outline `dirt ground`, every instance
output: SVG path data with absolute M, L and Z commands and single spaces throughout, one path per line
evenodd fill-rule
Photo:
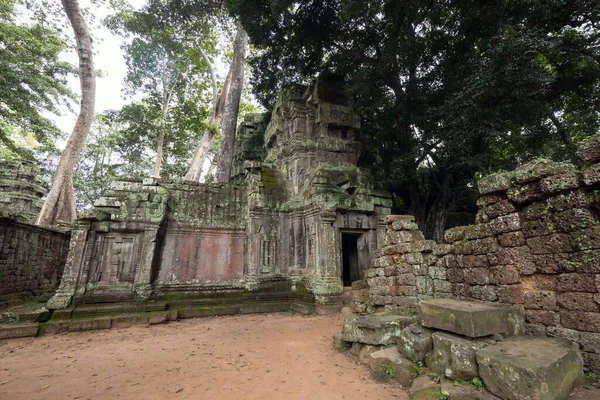
M 407 393 L 395 384 L 381 384 L 369 379 L 369 370 L 332 349 L 332 335 L 341 328 L 343 316 L 301 316 L 296 314 L 280 313 L 194 319 L 147 327 L 85 332 L 43 337 L 0 341 L 0 399 L 16 400 L 23 399 L 243 399 L 408 399 Z

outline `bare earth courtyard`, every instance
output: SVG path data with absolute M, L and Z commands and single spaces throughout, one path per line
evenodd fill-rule
M 407 393 L 395 384 L 381 384 L 370 379 L 368 368 L 335 351 L 332 346 L 332 335 L 339 331 L 343 320 L 343 315 L 323 316 L 302 316 L 295 314 L 279 313 L 181 320 L 163 325 L 77 333 L 0 341 L 0 399 L 183 399 L 408 399 Z

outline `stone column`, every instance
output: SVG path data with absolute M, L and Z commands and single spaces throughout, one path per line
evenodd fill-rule
M 134 286 L 137 299 L 145 301 L 149 299 L 152 292 L 151 280 L 152 276 L 152 269 L 154 262 L 156 251 L 159 225 L 146 225 L 142 239 L 142 255 L 136 270 L 134 281 Z
M 339 234 L 338 230 L 335 226 L 336 213 L 323 213 L 321 217 L 322 223 L 320 235 L 319 252 L 319 264 L 316 269 L 317 274 L 323 276 L 340 275 L 341 269 L 340 263 Z
M 78 282 L 80 277 L 84 259 L 88 233 L 90 229 L 90 221 L 75 221 L 72 226 L 72 231 L 71 235 L 69 252 L 63 273 L 60 286 L 55 294 L 46 304 L 47 309 L 65 309 L 71 304 L 72 298 L 76 291 L 79 283 L 85 285 L 85 282 L 81 283 Z

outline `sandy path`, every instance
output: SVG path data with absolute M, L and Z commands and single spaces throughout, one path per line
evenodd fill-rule
M 75 333 L 63 335 L 0 341 L 0 399 L 14 400 L 25 399 L 305 399 L 408 399 L 406 393 L 395 384 L 384 385 L 370 380 L 368 369 L 333 350 L 331 337 L 341 327 L 343 316 L 303 316 L 282 313 L 196 319 L 149 327 Z

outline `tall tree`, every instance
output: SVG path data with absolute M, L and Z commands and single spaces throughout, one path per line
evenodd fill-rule
M 75 126 L 63 152 L 50 190 L 42 208 L 37 221 L 37 225 L 50 226 L 60 221 L 71 222 L 76 218 L 76 202 L 73 184 L 73 174 L 74 168 L 94 118 L 96 86 L 92 47 L 92 38 L 77 0 L 62 0 L 63 7 L 73 29 L 77 45 L 77 50 L 79 61 L 79 72 L 81 91 L 80 111 Z
M 240 18 L 259 54 L 251 61 L 255 68 L 252 82 L 257 95 L 267 106 L 272 104 L 279 87 L 288 81 L 309 81 L 319 72 L 328 70 L 343 75 L 350 85 L 355 107 L 363 117 L 362 140 L 367 144 L 363 161 L 372 163 L 378 179 L 395 196 L 397 209 L 413 214 L 427 237 L 441 241 L 449 213 L 464 208 L 473 197 L 473 176 L 479 172 L 505 168 L 549 150 L 558 159 L 573 159 L 573 139 L 598 132 L 600 61 L 599 7 L 594 0 L 563 1 L 559 0 L 506 0 L 453 2 L 416 0 L 343 0 L 322 2 L 277 0 L 228 0 L 229 9 Z
M 231 86 L 228 93 L 224 111 L 222 135 L 218 154 L 216 178 L 216 182 L 229 182 L 231 171 L 236 131 L 239 111 L 244 82 L 244 74 L 246 55 L 246 48 L 248 44 L 248 37 L 242 25 L 238 22 L 238 29 L 234 44 L 234 54 L 230 69 L 231 79 Z
M 161 110 L 160 116 L 156 121 L 156 126 L 150 130 L 156 134 L 155 147 L 154 177 L 159 178 L 162 162 L 166 158 L 165 149 L 171 139 L 167 134 L 175 114 L 173 108 L 195 96 L 199 105 L 203 102 L 201 97 L 206 88 L 205 72 L 208 70 L 212 76 L 212 65 L 206 65 L 208 54 L 216 53 L 215 42 L 215 34 L 205 33 L 192 40 L 165 21 L 163 5 L 153 8 L 147 6 L 138 12 L 128 7 L 121 8 L 117 14 L 107 19 L 106 23 L 113 31 L 128 36 L 133 36 L 132 40 L 124 46 L 128 71 L 126 78 L 126 87 L 128 94 L 137 96 L 145 94 L 144 103 L 155 101 Z M 202 113 L 199 106 L 196 114 L 197 119 Z

